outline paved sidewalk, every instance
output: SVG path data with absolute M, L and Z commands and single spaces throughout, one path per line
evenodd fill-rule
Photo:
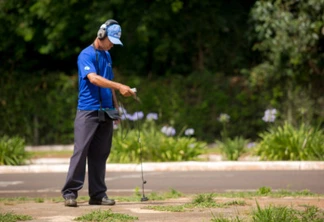
M 246 170 L 324 170 L 324 161 L 188 161 L 184 162 L 143 162 L 143 168 L 146 172 L 153 171 L 223 171 Z M 9 173 L 24 173 L 31 172 L 35 173 L 54 172 L 67 172 L 69 165 L 69 159 L 63 158 L 42 158 L 42 159 L 34 159 L 30 165 L 16 166 L 0 166 L 0 174 Z M 114 172 L 124 171 L 135 172 L 141 172 L 141 164 L 122 164 L 108 163 L 106 166 L 107 171 Z
M 208 154 L 201 157 L 207 161 L 196 161 L 174 162 L 143 162 L 143 168 L 146 172 L 151 171 L 214 171 L 255 170 L 324 170 L 324 161 L 260 161 L 254 157 L 246 157 L 237 161 L 222 161 L 221 155 L 212 155 Z M 32 160 L 30 164 L 21 166 L 0 166 L 0 174 L 9 173 L 26 173 L 63 172 L 67 172 L 69 165 L 69 158 L 41 158 Z M 141 171 L 141 164 L 137 163 L 123 164 L 107 163 L 106 167 L 107 171 L 114 172 L 124 171 L 135 172 Z M 26 151 L 60 151 L 64 150 L 71 151 L 73 150 L 73 145 L 53 145 L 49 146 L 26 146 Z

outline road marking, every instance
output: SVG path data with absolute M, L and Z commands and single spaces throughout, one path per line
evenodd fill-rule
M 104 180 L 106 181 L 111 181 L 119 179 L 137 178 L 141 179 L 141 175 L 137 174 L 130 174 L 126 175 L 112 177 L 109 177 Z M 159 175 L 164 173 L 161 172 L 153 172 L 155 173 L 150 173 L 144 174 L 144 178 L 147 175 L 151 176 L 152 175 Z
M 7 187 L 13 185 L 23 184 L 23 181 L 3 181 L 1 182 L 0 183 L 0 187 Z
M 258 190 L 254 189 L 226 189 L 225 192 L 255 192 Z

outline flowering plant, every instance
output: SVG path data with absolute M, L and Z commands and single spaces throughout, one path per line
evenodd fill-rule
M 276 118 L 277 112 L 277 110 L 273 108 L 274 109 L 267 109 L 265 112 L 263 117 L 262 118 L 263 121 L 268 122 L 274 122 Z
M 130 114 L 125 110 L 123 110 L 124 114 L 123 121 L 128 120 L 133 122 L 142 120 L 141 122 L 141 126 L 137 128 L 129 129 L 125 136 L 122 129 L 117 129 L 113 136 L 112 153 L 109 158 L 109 161 L 123 163 L 136 162 L 140 162 L 140 155 L 142 155 L 143 161 L 154 161 L 158 162 L 169 161 L 184 161 L 197 159 L 199 155 L 203 153 L 207 143 L 199 141 L 192 137 L 194 134 L 194 129 L 189 128 L 184 131 L 184 136 L 179 135 L 175 138 L 176 130 L 174 127 L 167 125 L 163 126 L 160 131 L 156 123 L 158 116 L 156 113 L 148 113 L 144 119 L 145 116 L 143 112 L 135 112 L 134 114 Z
M 217 140 L 215 141 L 217 145 L 224 157 L 228 160 L 238 160 L 241 155 L 245 152 L 245 148 L 249 142 L 249 140 L 247 140 L 242 137 L 236 137 L 232 140 L 227 134 L 227 125 L 230 120 L 230 116 L 229 115 L 225 113 L 221 113 L 218 119 L 223 125 L 223 130 L 221 133 L 222 138 L 221 140 Z

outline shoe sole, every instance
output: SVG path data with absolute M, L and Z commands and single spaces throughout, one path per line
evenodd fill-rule
M 71 205 L 73 204 L 66 204 L 63 206 L 70 207 L 78 207 L 78 205 L 77 204 Z
M 101 201 L 99 202 L 89 202 L 89 205 L 109 205 L 110 206 L 115 205 L 115 202 L 111 203 L 102 203 Z
M 66 207 L 77 207 L 77 204 L 71 205 L 73 204 L 65 204 Z
M 64 204 L 66 205 L 64 206 L 69 207 L 77 207 L 77 202 L 73 202 L 71 201 Z

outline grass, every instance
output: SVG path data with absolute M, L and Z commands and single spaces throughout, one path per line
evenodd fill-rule
M 210 220 L 213 222 L 242 222 L 246 221 L 261 222 L 317 222 L 324 222 L 324 211 L 315 206 L 303 206 L 305 210 L 297 210 L 292 207 L 282 206 L 272 206 L 272 205 L 261 208 L 257 202 L 257 208 L 252 210 L 250 213 L 246 213 L 246 215 L 236 215 L 235 217 L 220 215 L 215 215 L 211 213 L 213 218 Z M 219 203 L 214 200 L 215 195 L 213 193 L 203 194 L 196 195 L 193 199 L 191 203 L 186 203 L 181 205 L 155 206 L 148 206 L 144 209 L 150 209 L 158 211 L 181 212 L 185 212 L 194 208 L 202 209 L 203 208 L 220 208 L 232 206 L 245 206 L 247 202 L 240 200 L 235 200 Z M 262 187 L 256 193 L 260 195 L 261 192 L 263 195 L 271 193 L 271 189 L 266 187 Z M 286 195 L 291 193 L 285 192 Z M 308 191 L 306 194 L 309 195 Z
M 214 200 L 214 195 L 215 194 L 212 193 L 208 194 L 202 194 L 196 195 L 193 199 L 191 203 L 186 203 L 181 205 L 165 206 L 148 206 L 144 208 L 149 209 L 160 211 L 180 212 L 184 212 L 188 210 L 190 210 L 194 208 L 222 208 L 232 206 L 242 206 L 246 205 L 245 201 L 237 200 L 230 201 L 222 203 L 219 203 Z
M 5 213 L 0 213 L 0 222 L 9 222 L 24 221 L 31 220 L 34 219 L 30 216 L 26 215 L 21 215 L 9 212 Z
M 261 208 L 259 204 L 257 202 L 257 209 L 252 211 L 252 218 L 254 222 L 273 222 L 277 221 L 284 222 L 292 222 L 290 221 L 299 222 L 323 222 L 324 220 L 324 212 L 319 209 L 318 207 L 312 206 L 308 206 L 303 210 L 297 210 L 291 207 L 281 206 L 273 206 L 271 205 L 264 208 Z
M 219 197 L 236 198 L 251 198 L 255 197 L 264 196 L 276 198 L 285 197 L 289 196 L 290 197 L 298 197 L 302 196 L 315 197 L 323 197 L 324 195 L 316 194 L 309 191 L 310 190 L 293 191 L 282 189 L 274 191 L 271 188 L 267 187 L 262 187 L 257 190 L 258 191 L 242 192 L 234 192 L 218 193 L 214 193 L 215 197 Z
M 35 202 L 38 200 L 35 200 L 40 198 L 21 197 L 16 197 L 14 198 L 0 198 L 0 202 L 2 202 L 6 204 L 6 205 L 10 205 L 18 203 L 29 202 Z
M 109 210 L 99 210 L 93 211 L 87 214 L 81 216 L 74 219 L 75 221 L 90 222 L 103 222 L 110 221 L 108 222 L 131 221 L 138 220 L 138 217 L 136 217 L 130 216 L 126 214 L 114 213 L 113 213 L 110 208 Z
M 241 192 L 212 193 L 199 194 L 199 195 L 195 197 L 195 203 L 193 204 L 210 202 L 214 198 L 218 197 L 231 198 L 243 198 L 266 197 L 278 198 L 283 197 L 324 197 L 324 195 L 318 194 L 313 193 L 308 190 L 295 191 L 285 190 L 280 190 L 274 191 L 269 187 L 260 187 L 257 191 Z M 173 199 L 181 197 L 187 197 L 191 195 L 186 195 L 174 189 L 170 188 L 168 192 L 158 193 L 156 192 L 152 192 L 146 195 L 151 201 L 158 200 L 162 200 Z M 46 201 L 59 202 L 63 201 L 62 197 L 48 198 L 41 198 L 19 197 L 14 198 L 0 198 L 0 202 L 11 203 L 31 202 L 42 203 Z M 117 200 L 123 202 L 140 202 L 141 200 L 142 194 L 139 187 L 134 188 L 134 194 L 130 196 L 121 196 L 111 197 Z M 89 197 L 85 196 L 79 196 L 78 199 L 80 201 L 88 201 Z
M 32 160 L 34 158 L 70 158 L 72 156 L 73 152 L 74 151 L 68 150 L 62 150 L 60 151 L 30 151 L 26 152 L 31 156 Z
M 213 214 L 213 219 L 212 217 L 211 222 L 242 222 L 245 221 L 237 216 L 234 218 L 229 218 L 222 215 L 216 216 Z
M 152 192 L 145 196 L 150 200 L 152 201 L 157 200 L 163 200 L 182 197 L 185 195 L 171 188 L 169 188 L 171 189 L 167 192 L 162 193 Z M 142 194 L 139 187 L 136 187 L 135 190 L 134 194 L 132 196 L 114 197 L 116 200 L 124 202 L 137 202 L 141 200 Z
M 271 197 L 279 198 L 284 197 L 323 197 L 323 195 L 314 194 L 307 190 L 299 191 L 294 191 L 284 190 L 274 191 L 269 187 L 260 187 L 257 191 L 253 192 L 210 193 L 204 193 L 193 196 L 189 195 L 185 195 L 173 189 L 163 193 L 158 193 L 152 192 L 147 195 L 150 201 L 161 200 L 174 199 L 182 197 L 191 197 L 191 202 L 181 204 L 169 205 L 158 205 L 150 204 L 142 209 L 149 209 L 158 211 L 175 212 L 186 212 L 188 211 L 218 208 L 228 208 L 243 209 L 237 207 L 243 207 L 249 205 L 243 200 L 234 199 L 238 198 Z M 277 206 L 273 205 L 262 207 L 256 202 L 256 207 L 248 212 L 244 210 L 236 213 L 237 215 L 230 214 L 222 215 L 216 215 L 211 211 L 212 222 L 273 222 L 280 221 L 284 222 L 288 221 L 299 222 L 324 222 L 324 211 L 315 206 L 301 205 L 297 207 Z M 110 210 L 97 210 L 81 216 L 74 219 L 77 221 L 96 221 L 100 222 L 107 221 L 135 221 L 139 218 L 124 214 L 114 213 Z M 50 201 L 57 202 L 63 202 L 62 198 L 32 198 L 20 197 L 18 198 L 0 198 L 0 202 L 7 204 L 14 204 L 24 202 L 30 202 L 41 203 Z M 26 215 L 18 215 L 11 213 L 2 213 L 0 216 L 0 222 L 5 222 L 31 220 L 32 218 Z M 139 188 L 136 187 L 132 196 L 124 197 L 114 197 L 114 199 L 123 202 L 140 202 L 142 195 Z M 88 197 L 82 196 L 77 199 L 80 201 L 87 201 Z M 224 200 L 220 201 L 216 199 L 221 197 L 233 199 L 226 201 Z
M 56 203 L 62 202 L 63 201 L 62 197 L 46 198 L 42 198 L 20 197 L 16 197 L 14 198 L 0 198 L 0 202 L 3 202 L 8 205 L 17 203 L 28 202 L 42 203 L 46 201 L 50 201 Z M 171 189 L 167 192 L 159 193 L 155 192 L 152 192 L 146 195 L 151 201 L 158 200 L 165 200 L 175 198 L 184 197 L 185 195 L 180 192 L 179 192 L 174 189 L 170 188 Z M 121 202 L 140 202 L 141 200 L 142 194 L 139 187 L 135 187 L 133 195 L 129 196 L 121 196 L 111 197 Z M 79 196 L 77 200 L 81 202 L 85 201 L 85 202 L 89 200 L 89 196 Z
M 148 206 L 143 208 L 145 209 L 149 209 L 159 211 L 176 212 L 183 212 L 187 211 L 187 207 L 184 205 L 178 205 L 164 206 L 158 205 L 160 206 Z

